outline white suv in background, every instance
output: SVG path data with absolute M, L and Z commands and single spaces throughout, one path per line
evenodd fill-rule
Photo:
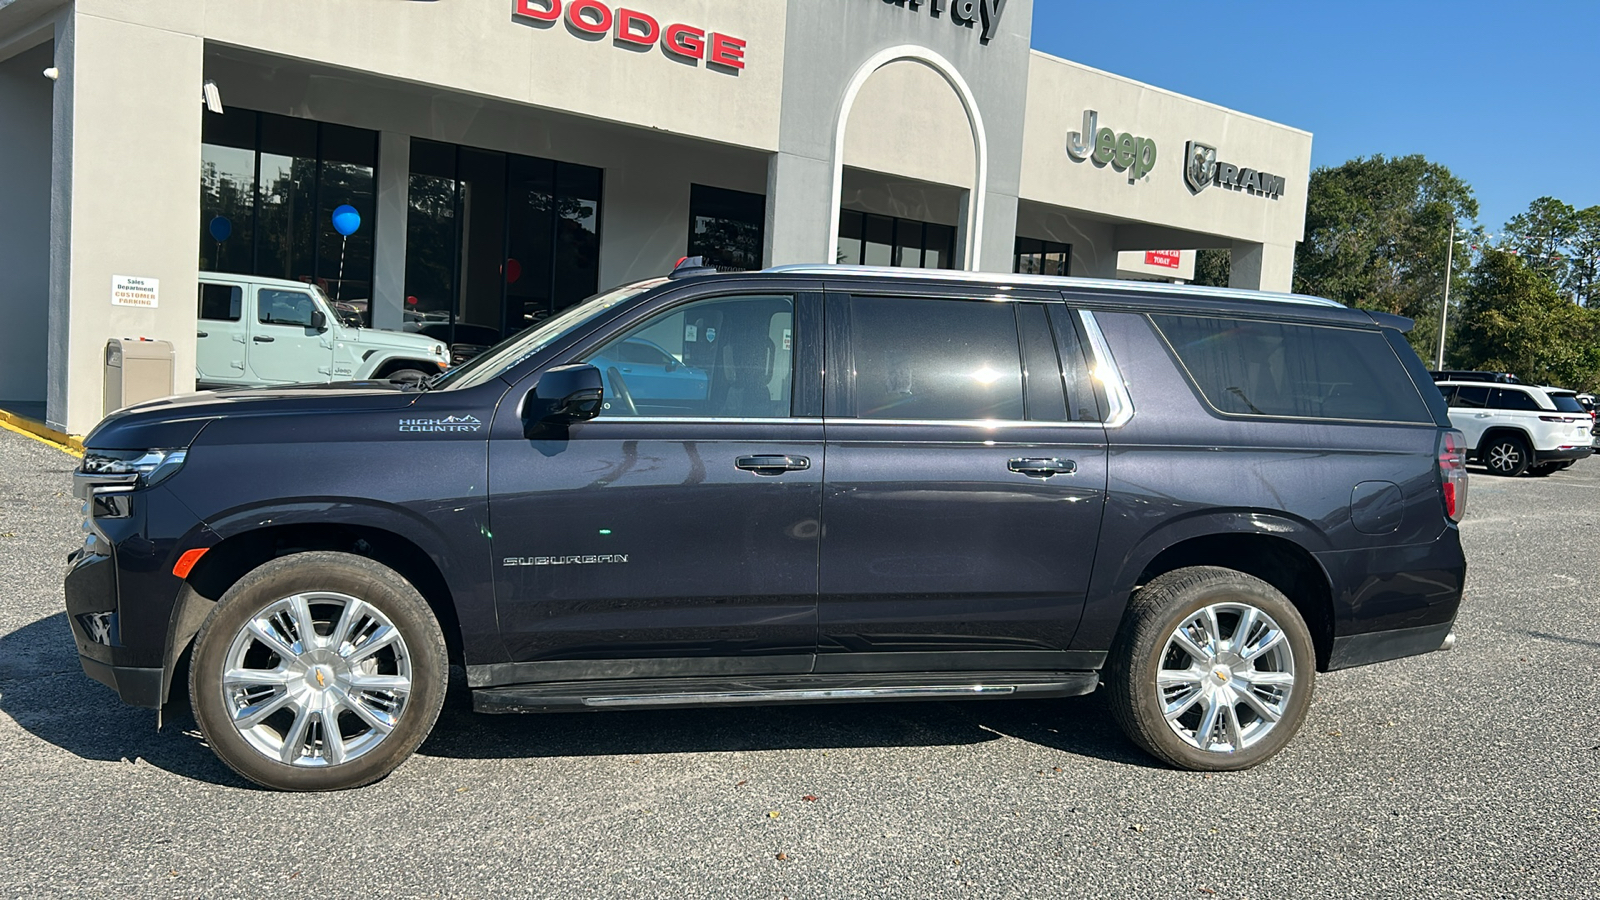
M 1437 384 L 1447 403 L 1452 425 L 1464 433 L 1470 458 L 1483 463 L 1493 475 L 1512 476 L 1523 474 L 1549 475 L 1593 454 L 1592 418 L 1578 402 L 1574 392 L 1556 388 L 1467 381 L 1444 381 Z

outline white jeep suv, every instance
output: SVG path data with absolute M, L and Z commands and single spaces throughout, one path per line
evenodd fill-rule
M 1514 476 L 1527 472 L 1534 475 L 1549 475 L 1593 454 L 1592 420 L 1571 391 L 1527 385 L 1460 381 L 1444 381 L 1437 384 L 1447 403 L 1452 425 L 1464 433 L 1469 455 L 1495 475 Z

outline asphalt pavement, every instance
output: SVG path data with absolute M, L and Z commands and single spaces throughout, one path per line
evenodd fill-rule
M 252 788 L 215 760 L 186 717 L 157 734 L 153 712 L 128 708 L 80 671 L 61 608 L 64 555 L 80 543 L 78 504 L 69 497 L 70 456 L 11 432 L 0 431 L 0 894 L 7 896 L 230 897 L 1052 897 L 1250 898 L 1309 897 L 1600 897 L 1600 462 L 1588 460 L 1552 477 L 1507 480 L 1474 473 L 1463 532 L 1470 562 L 1456 650 L 1322 676 L 1305 729 L 1282 755 L 1253 771 L 1207 776 L 1161 768 L 1120 735 L 1098 696 L 1062 701 L 990 701 L 514 717 L 475 716 L 458 692 L 418 755 L 380 784 L 332 795 L 287 795 Z

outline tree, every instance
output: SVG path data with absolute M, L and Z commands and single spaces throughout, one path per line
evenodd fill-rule
M 1431 359 L 1436 345 L 1451 221 L 1455 221 L 1458 238 L 1471 237 L 1478 207 L 1470 186 L 1439 164 L 1418 155 L 1390 158 L 1378 155 L 1353 159 L 1337 167 L 1322 167 L 1312 173 L 1309 188 L 1305 239 L 1297 246 L 1294 283 L 1295 291 L 1326 297 L 1351 305 L 1408 316 L 1418 323 L 1409 336 L 1423 358 Z M 1466 253 L 1455 255 L 1453 277 L 1464 276 L 1471 265 Z
M 1600 312 L 1577 306 L 1552 280 L 1519 255 L 1492 248 L 1486 249 L 1472 270 L 1452 353 L 1452 363 L 1463 368 L 1510 372 L 1530 383 L 1555 385 L 1590 391 L 1600 388 Z
M 1226 249 L 1201 249 L 1196 251 L 1195 274 L 1191 283 L 1202 286 L 1225 287 L 1229 286 L 1231 271 L 1231 252 Z
M 1600 205 L 1581 210 L 1548 195 L 1534 200 L 1526 211 L 1515 216 L 1505 225 L 1503 246 L 1523 258 L 1532 270 L 1547 277 L 1580 304 L 1587 306 L 1600 301 Z

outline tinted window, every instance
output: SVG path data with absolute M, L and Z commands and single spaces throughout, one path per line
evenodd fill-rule
M 199 318 L 218 321 L 237 321 L 241 318 L 242 290 L 239 286 L 201 283 L 199 287 Z
M 688 256 L 703 256 L 709 265 L 726 268 L 751 270 L 761 268 L 764 249 L 765 196 L 695 184 L 691 188 Z
M 1558 411 L 1573 413 L 1581 413 L 1586 411 L 1575 395 L 1565 394 L 1553 394 L 1547 394 Z
M 261 323 L 310 327 L 311 323 L 311 315 L 316 306 L 310 295 L 304 292 L 269 289 L 259 289 L 258 294 L 258 318 Z
M 1485 408 L 1488 404 L 1490 388 L 1473 386 L 1460 386 L 1454 389 L 1455 393 L 1450 405 L 1455 407 L 1468 408 Z
M 942 420 L 1020 420 L 1024 416 L 1023 379 L 1015 314 L 1011 304 L 977 301 L 882 298 L 857 298 L 852 301 L 852 347 L 854 356 L 856 415 L 860 418 Z
M 606 398 L 602 418 L 633 416 L 737 418 L 782 418 L 791 415 L 794 310 L 792 298 L 785 296 L 745 296 L 701 300 L 668 310 L 610 341 L 583 359 L 602 370 Z
M 1381 421 L 1432 422 L 1431 416 L 1407 373 L 1384 337 L 1377 331 L 1235 319 L 1176 316 L 1154 316 L 1156 322 L 1210 404 L 1224 413 Z
M 1523 391 L 1503 388 L 1497 388 L 1492 391 L 1489 405 L 1494 409 L 1525 411 L 1536 411 L 1542 409 L 1530 394 Z

